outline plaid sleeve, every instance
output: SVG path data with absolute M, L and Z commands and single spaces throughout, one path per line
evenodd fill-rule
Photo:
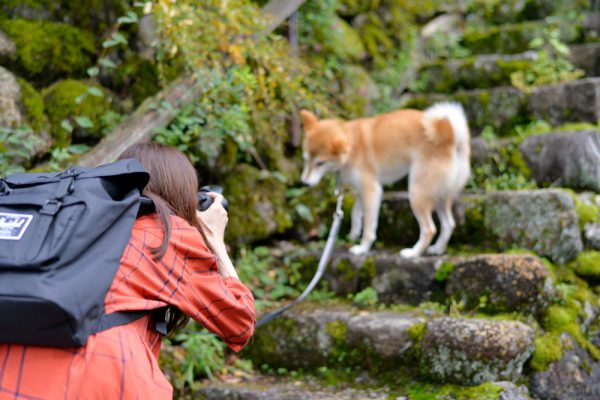
M 157 262 L 152 259 L 149 247 L 157 247 L 162 241 L 162 228 L 156 217 L 148 216 L 136 220 L 131 239 L 123 254 L 120 267 L 105 301 L 106 312 L 159 308 L 165 305 L 173 305 L 223 339 L 231 349 L 237 352 L 246 344 L 253 333 L 256 315 L 252 293 L 235 277 L 224 278 L 219 275 L 217 259 L 206 246 L 199 232 L 182 219 L 172 216 L 172 229 L 169 247 L 164 257 Z

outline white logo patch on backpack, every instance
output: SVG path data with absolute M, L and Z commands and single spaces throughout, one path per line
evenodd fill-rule
M 20 240 L 31 221 L 34 215 L 26 214 L 0 213 L 0 240 Z

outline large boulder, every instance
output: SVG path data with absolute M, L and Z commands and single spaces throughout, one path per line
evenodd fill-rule
M 600 398 L 600 363 L 594 359 L 573 340 L 567 335 L 563 335 L 562 341 L 572 349 L 567 351 L 559 361 L 553 363 L 544 371 L 533 373 L 530 378 L 530 389 L 532 394 L 537 398 L 547 400 L 595 400 Z
M 60 146 L 67 146 L 73 142 L 93 144 L 103 137 L 106 123 L 103 117 L 114 108 L 113 102 L 109 92 L 98 85 L 71 79 L 66 79 L 55 83 L 42 92 L 46 110 L 52 129 L 52 134 L 56 144 Z M 79 118 L 88 118 L 90 125 L 85 125 L 77 122 Z M 73 128 L 72 130 L 65 129 L 62 121 L 68 121 Z
M 574 132 L 560 132 L 529 136 L 520 144 L 519 148 L 531 172 L 532 177 L 539 185 L 546 185 L 550 184 L 578 189 L 586 189 L 600 192 L 600 132 L 596 130 L 586 130 Z
M 548 305 L 553 293 L 553 286 L 549 271 L 542 261 L 533 255 L 521 254 L 486 254 L 457 260 L 447 282 L 446 291 L 449 296 L 464 304 L 469 309 L 477 308 L 483 311 L 494 312 L 510 312 L 514 311 L 539 315 Z
M 15 51 L 15 45 L 13 41 L 2 31 L 0 29 L 0 57 L 9 57 L 13 55 Z
M 19 75 L 34 83 L 37 88 L 43 87 L 59 79 L 68 77 L 72 78 L 85 77 L 87 68 L 93 66 L 95 57 L 95 46 L 94 37 L 89 33 L 74 27 L 68 24 L 42 21 L 12 20 L 0 20 L 0 27 L 14 43 L 16 47 L 14 54 L 0 58 L 1 63 L 14 71 L 18 71 Z
M 464 385 L 479 384 L 486 381 L 506 380 L 515 381 L 520 378 L 524 364 L 533 351 L 534 335 L 534 330 L 529 326 L 517 321 L 492 321 L 480 319 L 458 319 L 447 317 L 433 318 L 426 323 L 426 332 L 419 344 L 422 354 L 421 358 L 423 373 L 438 381 L 458 383 Z
M 0 93 L 3 93 L 0 97 L 0 126 L 5 127 L 10 127 L 15 128 L 21 126 L 23 122 L 23 117 L 20 108 L 20 104 L 21 96 L 20 87 L 16 78 L 10 71 L 0 66 Z

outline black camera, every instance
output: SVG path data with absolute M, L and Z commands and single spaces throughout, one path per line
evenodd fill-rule
M 217 193 L 222 194 L 223 190 L 222 187 L 215 185 L 207 185 L 199 189 L 198 196 L 198 208 L 200 211 L 204 211 L 210 207 L 214 201 L 212 197 L 208 195 L 208 192 L 213 192 Z M 228 209 L 228 204 L 227 199 L 223 198 L 222 204 L 226 211 Z

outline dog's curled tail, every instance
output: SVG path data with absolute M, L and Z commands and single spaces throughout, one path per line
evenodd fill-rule
M 423 125 L 425 129 L 425 133 L 432 142 L 441 144 L 454 142 L 457 152 L 461 158 L 469 158 L 470 148 L 470 133 L 466 116 L 463 108 L 461 104 L 454 102 L 441 102 L 433 105 L 424 111 Z

